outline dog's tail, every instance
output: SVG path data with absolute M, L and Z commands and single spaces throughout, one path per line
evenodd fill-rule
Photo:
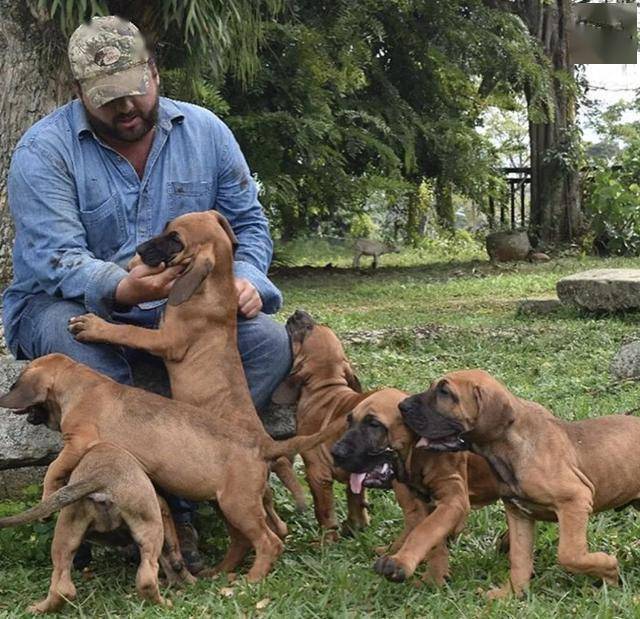
M 9 527 L 31 522 L 47 517 L 66 506 L 77 501 L 90 494 L 98 490 L 102 487 L 102 483 L 97 480 L 83 480 L 64 487 L 55 492 L 49 497 L 37 505 L 25 511 L 18 514 L 2 518 L 0 518 L 0 528 Z
M 326 426 L 325 428 L 314 434 L 294 437 L 286 440 L 278 441 L 271 439 L 263 445 L 263 455 L 266 460 L 273 460 L 282 456 L 291 457 L 298 453 L 303 452 L 340 434 L 346 429 L 346 421 L 344 417 L 336 420 Z

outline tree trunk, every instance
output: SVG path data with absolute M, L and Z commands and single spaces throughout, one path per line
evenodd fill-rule
M 581 220 L 579 182 L 579 173 L 575 151 L 576 147 L 576 103 L 574 90 L 567 84 L 573 79 L 574 66 L 569 57 L 568 48 L 568 29 L 571 16 L 571 4 L 569 0 L 557 0 L 547 5 L 538 0 L 528 0 L 519 4 L 523 7 L 520 16 L 525 22 L 530 32 L 539 42 L 550 61 L 554 72 L 552 84 L 554 109 L 549 109 L 549 122 L 543 123 L 529 122 L 529 128 L 532 172 L 530 232 L 542 242 L 551 245 L 574 240 L 580 232 Z M 531 105 L 531 92 L 526 89 L 527 102 Z
M 436 179 L 435 194 L 435 206 L 439 225 L 443 228 L 447 230 L 453 231 L 455 227 L 455 217 L 453 205 L 452 186 L 450 182 L 439 177 Z
M 6 201 L 6 190 L 7 174 L 13 149 L 20 137 L 32 124 L 69 99 L 71 95 L 71 86 L 66 65 L 65 44 L 60 32 L 52 22 L 43 20 L 29 10 L 29 2 L 21 0 L 0 0 L 0 47 L 3 51 L 0 55 L 0 134 L 2 138 L 0 152 L 0 284 L 7 283 L 11 277 L 11 250 L 13 242 L 13 231 Z

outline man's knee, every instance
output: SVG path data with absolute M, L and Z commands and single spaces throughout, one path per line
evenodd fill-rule
M 30 302 L 34 305 L 28 306 L 20 322 L 18 340 L 21 351 L 27 358 L 32 359 L 52 353 L 62 353 L 124 384 L 132 384 L 131 370 L 128 363 L 117 347 L 106 344 L 83 343 L 76 340 L 67 328 L 70 317 L 86 313 L 86 309 L 80 304 L 68 300 L 39 295 Z
M 262 408 L 267 404 L 272 393 L 289 372 L 292 362 L 292 357 L 290 341 L 285 327 L 268 316 L 262 313 L 252 319 L 240 319 L 238 326 L 238 345 L 253 400 L 257 408 Z

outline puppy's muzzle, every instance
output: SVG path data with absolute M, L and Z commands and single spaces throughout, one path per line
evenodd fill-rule
M 414 432 L 421 437 L 416 446 L 435 451 L 452 452 L 470 449 L 470 443 L 467 437 L 465 428 L 458 420 L 441 414 L 427 406 L 424 402 L 421 394 L 408 397 L 400 403 L 399 407 L 404 423 Z

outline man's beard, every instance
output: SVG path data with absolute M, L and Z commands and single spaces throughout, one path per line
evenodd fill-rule
M 159 100 L 158 96 L 154 106 L 148 113 L 144 114 L 138 110 L 134 110 L 131 114 L 120 114 L 115 117 L 112 123 L 106 123 L 94 116 L 85 108 L 85 112 L 89 123 L 96 134 L 106 138 L 111 138 L 119 141 L 132 143 L 139 140 L 153 129 L 157 123 L 158 118 Z M 126 129 L 118 125 L 120 121 L 133 118 L 138 116 L 142 122 L 137 127 L 130 129 Z

